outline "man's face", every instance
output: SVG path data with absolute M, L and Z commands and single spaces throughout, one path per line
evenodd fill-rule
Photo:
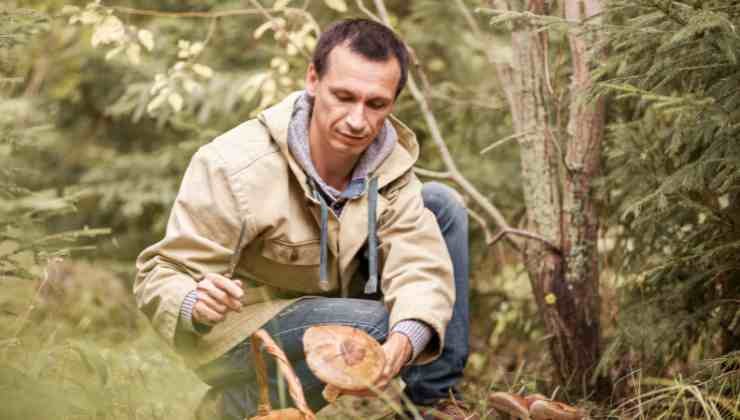
M 396 59 L 392 57 L 383 62 L 372 61 L 350 50 L 347 45 L 337 45 L 330 53 L 327 68 L 321 80 L 312 64 L 309 67 L 306 78 L 306 88 L 309 94 L 314 97 L 313 113 L 311 119 L 310 133 L 312 140 L 321 142 L 323 150 L 337 157 L 356 158 L 370 145 L 382 127 L 386 118 L 393 109 L 396 88 L 400 80 L 400 67 Z

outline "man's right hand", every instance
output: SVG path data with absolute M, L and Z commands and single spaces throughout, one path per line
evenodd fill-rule
M 230 310 L 240 312 L 242 305 L 240 300 L 243 295 L 241 280 L 233 280 L 217 274 L 211 273 L 204 276 L 203 280 L 199 281 L 196 288 L 197 300 L 193 308 L 192 316 L 194 321 L 206 325 L 214 325 L 222 321 Z

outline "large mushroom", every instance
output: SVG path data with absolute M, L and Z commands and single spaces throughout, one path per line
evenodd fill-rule
M 310 327 L 304 334 L 303 341 L 307 364 L 313 373 L 321 380 L 327 384 L 322 394 L 327 401 L 331 403 L 335 401 L 339 395 L 346 392 L 350 393 L 367 390 L 375 383 L 380 376 L 385 362 L 385 354 L 379 343 L 372 337 L 363 331 L 352 327 L 340 325 L 323 325 Z
M 494 392 L 488 396 L 489 404 L 496 410 L 507 414 L 514 419 L 526 420 L 530 420 L 529 407 L 529 402 L 523 397 L 518 395 L 505 392 Z

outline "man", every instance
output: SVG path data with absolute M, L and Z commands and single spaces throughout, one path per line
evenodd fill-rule
M 292 94 L 280 103 L 202 147 L 191 160 L 171 213 L 165 238 L 142 252 L 137 261 L 138 275 L 133 289 L 138 303 L 160 335 L 173 345 L 212 387 L 211 395 L 218 395 L 223 418 L 242 419 L 255 413 L 258 395 L 249 357 L 249 334 L 264 327 L 285 350 L 303 384 L 309 403 L 315 410 L 326 404 L 321 395 L 322 383 L 307 369 L 300 338 L 310 325 L 333 323 L 361 328 L 382 342 L 387 362 L 376 388 L 382 389 L 400 373 L 406 384 L 405 394 L 420 407 L 432 407 L 451 418 L 472 418 L 453 396 L 468 355 L 468 266 L 467 215 L 453 191 L 439 183 L 421 184 L 411 170 L 420 152 L 413 133 L 390 114 L 407 78 L 408 54 L 402 42 L 387 28 L 369 20 L 355 19 L 336 22 L 321 35 L 306 76 L 306 91 Z M 273 382 L 272 397 L 277 400 L 276 386 Z

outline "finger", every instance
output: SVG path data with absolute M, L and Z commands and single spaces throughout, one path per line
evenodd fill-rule
M 209 325 L 213 325 L 221 322 L 224 318 L 224 316 L 214 311 L 208 307 L 205 303 L 201 302 L 196 302 L 193 308 L 193 314 L 196 316 L 196 320 L 201 323 Z
M 240 299 L 243 295 L 243 291 L 239 285 L 238 286 L 234 280 L 219 276 L 213 278 L 213 281 L 216 286 L 227 294 L 227 295 L 223 302 L 233 310 L 240 311 L 242 306 Z
M 232 297 L 238 300 L 242 297 L 243 291 L 240 286 L 237 285 L 235 281 L 222 276 L 214 276 L 214 283 L 220 288 L 228 293 Z
M 218 313 L 223 314 L 227 313 L 227 306 L 217 301 L 211 297 L 208 293 L 201 291 L 197 291 L 197 300 L 206 304 L 209 308 Z
M 202 291 L 221 304 L 226 305 L 228 296 L 226 292 L 222 290 L 212 281 L 205 280 L 198 283 L 198 290 Z

